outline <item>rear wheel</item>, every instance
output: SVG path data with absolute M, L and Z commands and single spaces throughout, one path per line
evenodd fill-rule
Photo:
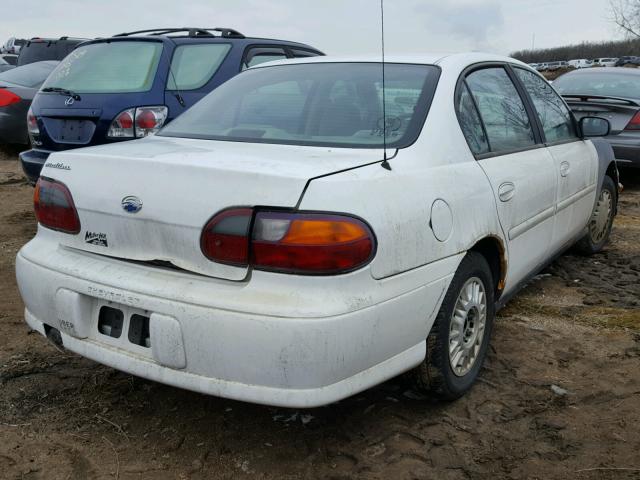
M 588 230 L 585 236 L 577 242 L 576 246 L 580 252 L 590 255 L 600 252 L 609 240 L 613 222 L 615 209 L 615 198 L 616 193 L 614 181 L 610 177 L 605 176 L 602 187 L 593 212 L 588 225 Z
M 484 361 L 490 339 L 495 312 L 492 274 L 486 259 L 479 253 L 469 252 L 462 261 L 451 283 L 427 340 L 427 354 L 424 362 L 413 371 L 416 387 L 421 390 L 427 390 L 443 399 L 452 400 L 461 396 L 470 389 L 477 377 Z

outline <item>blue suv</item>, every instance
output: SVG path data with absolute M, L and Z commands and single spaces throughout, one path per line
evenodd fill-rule
M 224 82 L 250 66 L 272 60 L 323 55 L 320 51 L 301 43 L 259 38 L 248 38 L 233 29 L 223 28 L 167 28 L 119 34 L 113 37 L 93 40 L 82 43 L 66 57 L 50 75 L 34 99 L 27 116 L 28 128 L 32 149 L 19 154 L 23 170 L 31 183 L 35 183 L 46 160 L 51 152 L 139 138 L 152 134 Z

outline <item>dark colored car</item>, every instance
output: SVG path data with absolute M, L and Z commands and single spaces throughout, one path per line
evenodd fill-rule
M 0 54 L 0 59 L 4 61 L 4 62 L 17 67 L 17 63 L 18 55 L 14 54 Z
M 11 69 L 14 68 L 15 68 L 15 66 L 10 64 L 0 57 L 0 73 Z
M 35 62 L 47 60 L 62 60 L 81 43 L 87 41 L 87 39 L 65 37 L 61 37 L 57 39 L 48 38 L 33 38 L 29 40 L 20 48 L 17 65 L 20 66 Z
M 227 80 L 250 66 L 271 60 L 322 55 L 320 51 L 304 44 L 280 40 L 246 37 L 235 30 L 218 28 L 214 29 L 168 29 L 139 31 L 86 42 L 71 53 L 49 77 L 34 100 L 29 116 L 32 150 L 19 154 L 23 169 L 30 181 L 35 183 L 42 167 L 51 152 L 138 138 L 155 133 L 163 126 Z
M 634 56 L 624 56 L 619 58 L 615 64 L 616 67 L 619 67 L 627 65 L 633 65 L 635 66 L 640 65 L 640 57 Z
M 27 113 L 33 99 L 38 90 L 47 77 L 60 62 L 54 61 L 37 62 L 0 73 L 0 143 L 11 144 L 28 144 L 29 140 L 27 132 Z
M 596 68 L 577 70 L 566 74 L 554 81 L 553 86 L 565 99 L 578 119 L 588 116 L 597 116 L 605 118 L 611 123 L 611 133 L 605 138 L 612 146 L 617 160 L 620 166 L 632 166 L 640 169 L 640 69 L 622 68 Z

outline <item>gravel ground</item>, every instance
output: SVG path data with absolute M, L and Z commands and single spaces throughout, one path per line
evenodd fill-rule
M 551 479 L 640 479 L 640 173 L 624 172 L 625 189 L 610 244 L 602 254 L 589 258 L 567 254 L 536 279 L 498 315 L 491 351 L 479 383 L 465 398 L 448 405 L 418 396 L 400 377 L 333 406 L 303 411 L 264 407 L 199 395 L 136 378 L 54 348 L 38 335 L 30 334 L 22 318 L 23 307 L 14 279 L 15 252 L 36 232 L 31 207 L 32 188 L 24 182 L 14 151 L 0 152 L 0 331 L 0 477 L 10 479 L 85 479 L 324 478 Z

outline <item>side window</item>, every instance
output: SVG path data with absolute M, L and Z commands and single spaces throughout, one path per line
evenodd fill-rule
M 532 100 L 543 128 L 547 143 L 560 141 L 577 139 L 577 137 L 571 114 L 562 100 L 549 84 L 532 72 L 519 68 L 515 69 L 517 75 L 524 85 Z
M 167 87 L 168 90 L 192 90 L 200 88 L 206 84 L 212 77 L 221 65 L 231 47 L 229 44 L 217 43 L 211 43 L 207 44 L 193 44 L 181 45 L 176 48 L 174 52 L 171 64 L 171 73 L 168 78 Z
M 456 95 L 455 103 L 458 117 L 461 128 L 471 150 L 475 155 L 479 154 L 488 153 L 490 150 L 489 146 L 480 117 L 467 86 L 464 82 L 459 89 Z
M 297 58 L 312 57 L 319 56 L 319 53 L 314 52 L 306 50 L 296 49 L 291 49 L 291 53 L 292 52 L 294 57 Z
M 491 151 L 496 153 L 516 150 L 535 145 L 535 138 L 525 106 L 515 87 L 504 68 L 498 67 L 484 69 L 475 71 L 468 75 L 466 80 L 470 91 L 474 98 L 486 130 Z
M 252 66 L 271 61 L 286 59 L 287 56 L 283 48 L 254 48 L 249 49 L 245 55 L 242 66 L 242 71 Z

